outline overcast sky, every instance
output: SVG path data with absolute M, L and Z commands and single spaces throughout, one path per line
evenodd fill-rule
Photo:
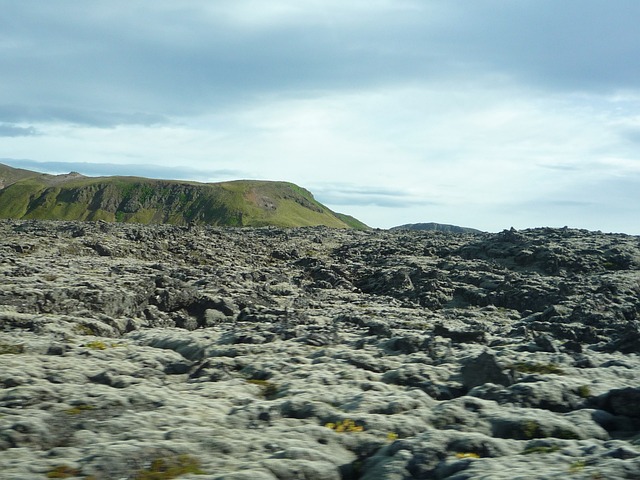
M 96 0 L 0 1 L 0 163 L 52 173 L 76 171 L 89 175 L 118 174 L 211 181 L 246 178 L 290 181 L 306 188 L 332 209 L 353 215 L 375 228 L 434 221 L 497 231 L 510 227 L 565 226 L 640 234 L 640 0 Z

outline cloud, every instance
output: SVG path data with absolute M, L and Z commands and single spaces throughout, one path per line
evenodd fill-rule
M 125 124 L 132 125 L 154 125 L 169 122 L 164 115 L 136 112 L 127 112 L 97 111 L 74 107 L 53 107 L 45 105 L 34 107 L 28 107 L 17 105 L 0 105 L 0 120 L 11 122 L 22 122 L 26 121 L 42 123 L 54 123 L 59 122 L 80 125 L 86 125 L 101 128 Z
M 585 193 L 638 172 L 640 115 L 639 69 L 640 43 L 635 20 L 640 14 L 640 3 L 635 0 L 586 0 L 507 2 L 496 0 L 354 0 L 346 3 L 335 0 L 219 0 L 159 0 L 152 2 L 90 2 L 80 8 L 74 0 L 50 2 L 4 2 L 0 26 L 0 65 L 4 86 L 0 91 L 0 126 L 33 129 L 38 135 L 12 136 L 25 130 L 0 131 L 0 147 L 6 157 L 68 163 L 69 170 L 92 163 L 103 164 L 101 172 L 191 179 L 254 178 L 291 181 L 312 190 L 322 201 L 336 205 L 375 226 L 434 221 L 488 229 L 555 219 L 592 217 L 605 226 L 616 218 L 597 213 L 601 209 L 621 211 L 627 207 L 617 193 L 609 189 L 609 197 Z
M 380 187 L 374 187 L 354 185 L 343 185 L 334 183 L 332 184 L 310 186 L 317 200 L 328 205 L 343 206 L 370 206 L 390 208 L 406 208 L 414 206 L 438 205 L 438 202 L 428 199 L 422 198 L 405 191 L 387 189 Z
M 4 4 L 0 24 L 5 39 L 0 44 L 0 67 L 4 74 L 0 104 L 19 105 L 27 119 L 66 119 L 93 125 L 103 113 L 107 123 L 153 123 L 168 115 L 178 116 L 242 106 L 263 95 L 306 95 L 334 90 L 353 91 L 392 85 L 424 85 L 453 80 L 463 86 L 483 78 L 510 78 L 530 87 L 607 91 L 636 87 L 640 65 L 629 60 L 640 56 L 640 45 L 634 20 L 640 13 L 640 4 L 634 1 L 619 0 L 614 7 L 608 2 L 589 0 L 550 1 L 506 3 L 493 0 L 439 2 L 407 1 L 344 2 L 240 0 L 213 2 L 167 0 L 133 6 L 120 0 L 77 8 L 77 2 L 61 0 L 54 4 L 14 2 Z
M 32 126 L 28 127 L 24 127 L 8 124 L 0 124 L 0 137 L 24 137 L 35 136 L 40 133 Z

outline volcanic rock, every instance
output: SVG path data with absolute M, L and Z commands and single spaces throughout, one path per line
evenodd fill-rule
M 8 480 L 60 478 L 125 479 L 156 478 L 213 479 L 467 479 L 640 478 L 640 361 L 638 354 L 640 299 L 640 238 L 570 229 L 551 229 L 457 234 L 434 231 L 355 231 L 319 227 L 295 229 L 151 225 L 7 220 L 0 224 L 0 478 Z

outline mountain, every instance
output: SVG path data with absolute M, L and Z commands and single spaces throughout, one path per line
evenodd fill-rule
M 394 227 L 390 228 L 390 230 L 412 230 L 433 231 L 437 231 L 449 233 L 483 233 L 482 231 L 475 229 L 471 228 L 445 224 L 431 222 L 429 223 L 423 223 L 407 224 Z
M 292 227 L 321 225 L 337 228 L 369 229 L 366 225 L 350 216 L 334 212 L 314 199 L 310 192 L 294 184 L 286 182 L 243 180 L 215 183 L 204 183 L 118 176 L 102 177 L 86 177 L 76 172 L 60 175 L 52 175 L 14 168 L 0 163 L 0 218 L 129 222 L 148 224 L 165 223 L 181 225 L 190 223 L 229 226 L 267 226 Z

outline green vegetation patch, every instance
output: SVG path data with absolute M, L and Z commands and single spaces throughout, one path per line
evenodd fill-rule
M 133 476 L 133 480 L 167 480 L 188 474 L 194 474 L 199 475 L 204 474 L 200 467 L 200 463 L 197 458 L 187 454 L 172 456 L 174 457 L 158 458 L 153 460 L 148 468 L 140 470 Z
M 358 230 L 371 230 L 371 227 L 360 221 L 352 216 L 340 213 L 334 212 L 334 215 L 342 221 L 351 228 Z
M 254 379 L 250 379 L 246 382 L 259 386 L 261 389 L 261 394 L 265 399 L 269 399 L 274 398 L 278 394 L 279 390 L 278 386 L 274 383 L 267 380 Z
M 573 474 L 579 473 L 585 469 L 586 464 L 584 460 L 577 460 L 571 464 L 569 468 L 569 472 Z
M 310 192 L 292 183 L 284 182 L 245 180 L 217 183 L 204 183 L 148 179 L 137 177 L 74 177 L 66 180 L 59 177 L 5 168 L 5 178 L 12 175 L 20 179 L 0 191 L 0 218 L 21 218 L 55 220 L 79 220 L 119 222 L 186 224 L 190 223 L 229 226 L 272 226 L 285 227 L 324 226 L 339 228 L 369 229 L 366 225 L 350 216 L 335 213 L 317 201 Z
M 94 335 L 97 333 L 90 325 L 84 324 L 75 324 L 73 328 L 74 333 L 76 333 L 80 335 Z
M 80 476 L 81 472 L 77 469 L 70 467 L 66 465 L 58 465 L 46 473 L 47 478 L 56 479 L 64 479 L 69 478 L 76 477 Z
M 560 450 L 560 447 L 556 445 L 549 446 L 535 446 L 526 448 L 525 450 L 521 452 L 522 455 L 539 454 L 546 454 L 553 453 Z
M 589 386 L 587 385 L 582 385 L 577 388 L 577 393 L 579 397 L 584 398 L 588 398 L 592 396 L 591 390 Z
M 364 431 L 364 426 L 358 425 L 351 419 L 346 419 L 335 422 L 330 422 L 325 424 L 325 428 L 326 427 L 336 432 L 341 433 L 360 432 Z
M 95 350 L 106 350 L 108 347 L 108 345 L 102 341 L 98 340 L 94 340 L 96 341 L 92 341 L 85 344 L 85 347 Z
M 33 179 L 26 179 L 0 190 L 0 218 L 22 218 L 27 212 L 32 199 L 38 197 L 45 188 L 43 184 Z
M 78 415 L 84 412 L 94 410 L 95 408 L 94 406 L 86 404 L 79 404 L 65 410 L 65 413 L 69 415 Z
M 526 420 L 522 425 L 522 433 L 524 438 L 528 439 L 539 438 L 544 437 L 540 425 L 537 421 L 531 420 Z
M 23 344 L 10 344 L 0 343 L 0 355 L 9 354 L 20 354 L 24 353 L 25 349 L 25 348 Z

